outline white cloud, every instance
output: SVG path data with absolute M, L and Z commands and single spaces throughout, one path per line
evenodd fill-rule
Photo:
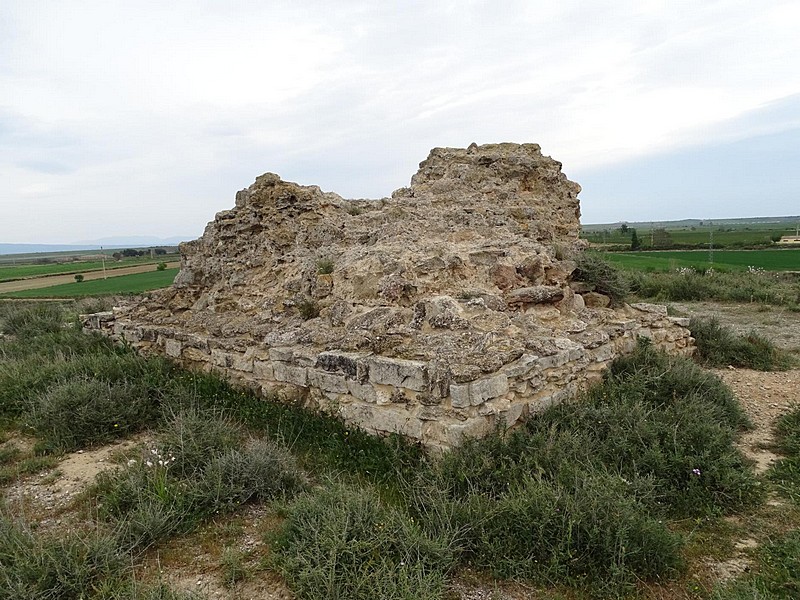
M 534 141 L 564 163 L 567 172 L 611 165 L 638 156 L 704 143 L 710 135 L 729 135 L 717 126 L 800 90 L 800 41 L 793 27 L 800 19 L 800 5 L 792 1 L 744 3 L 733 0 L 706 2 L 487 2 L 300 2 L 77 1 L 58 2 L 6 1 L 0 37 L 0 241 L 40 241 L 89 238 L 100 222 L 109 234 L 197 234 L 214 212 L 231 205 L 234 191 L 266 169 L 351 196 L 385 195 L 406 182 L 431 146 L 498 141 Z M 19 206 L 33 202 L 54 208 L 27 220 Z M 65 232 L 61 215 L 65 206 L 80 217 Z M 114 209 L 116 215 L 97 221 L 97 206 Z M 785 126 L 761 122 L 762 129 Z

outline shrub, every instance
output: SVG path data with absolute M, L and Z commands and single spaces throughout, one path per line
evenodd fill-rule
M 30 306 L 7 312 L 2 320 L 2 332 L 25 338 L 33 337 L 41 334 L 59 332 L 65 325 L 65 314 L 60 306 L 47 302 L 42 302 Z
M 229 417 L 217 410 L 194 407 L 187 407 L 176 413 L 168 414 L 165 424 L 158 437 L 157 446 L 163 454 L 172 456 L 176 459 L 172 470 L 181 478 L 190 477 L 200 473 L 214 456 L 240 446 L 243 441 L 243 432 L 240 426 Z
M 318 274 L 329 274 L 333 273 L 334 269 L 334 262 L 329 258 L 324 258 L 317 261 L 317 270 Z
M 0 519 L 0 598 L 36 599 L 57 598 L 61 600 L 81 600 L 90 596 L 104 579 L 119 577 L 126 569 L 126 559 L 119 550 L 113 536 L 98 531 L 66 533 L 57 538 L 50 536 L 38 537 L 22 522 L 2 513 Z
M 318 317 L 320 313 L 320 308 L 317 302 L 310 298 L 308 298 L 301 301 L 297 304 L 298 312 L 304 320 L 309 320 Z
M 27 420 L 40 439 L 51 448 L 67 451 L 106 442 L 139 430 L 152 423 L 157 416 L 157 408 L 144 387 L 130 383 L 110 384 L 102 381 L 77 378 L 54 385 L 30 402 Z
M 582 252 L 577 255 L 576 260 L 577 267 L 571 276 L 573 280 L 586 283 L 594 287 L 595 291 L 609 296 L 613 302 L 617 304 L 623 302 L 629 291 L 627 282 L 621 271 L 598 255 L 590 253 Z
M 221 511 L 229 511 L 246 502 L 290 497 L 306 487 L 308 480 L 288 451 L 272 442 L 261 440 L 252 440 L 242 448 L 243 441 L 240 427 L 221 414 L 197 409 L 190 409 L 172 416 L 150 448 L 144 449 L 140 459 L 131 461 L 125 468 L 99 476 L 95 489 L 104 517 L 116 523 L 128 548 L 144 548 L 178 531 L 187 531 L 201 520 Z
M 737 335 L 730 329 L 721 325 L 716 318 L 704 319 L 692 318 L 689 327 L 696 342 L 698 359 L 706 365 L 719 367 L 728 365 L 765 371 L 790 369 L 794 363 L 791 356 L 775 347 L 771 341 L 754 332 L 741 336 Z
M 769 473 L 770 477 L 784 493 L 796 503 L 800 504 L 800 408 L 797 407 L 780 418 L 776 425 L 777 440 L 779 448 L 786 456 L 772 467 Z
M 617 476 L 596 472 L 579 474 L 572 480 L 563 484 L 527 476 L 495 501 L 481 495 L 471 495 L 461 509 L 463 522 L 468 531 L 466 546 L 470 562 L 503 578 L 526 578 L 551 583 L 569 582 L 589 587 L 595 595 L 603 597 L 633 586 L 636 581 L 674 574 L 681 568 L 680 538 L 648 512 L 646 507 L 630 491 L 626 482 Z
M 159 262 L 156 267 L 157 272 L 158 271 L 162 271 L 166 270 L 167 266 L 168 265 L 164 262 Z
M 376 494 L 369 489 L 354 489 L 342 486 L 328 486 L 298 500 L 289 507 L 287 519 L 276 543 L 274 561 L 289 584 L 300 598 L 397 599 L 441 599 L 444 589 L 445 575 L 454 563 L 452 540 L 427 535 L 413 519 L 398 510 L 384 506 Z
M 75 274 L 75 283 L 82 283 L 83 281 L 83 274 L 82 276 L 79 272 L 76 276 Z
M 209 461 L 203 472 L 201 491 L 205 502 L 217 509 L 221 507 L 233 508 L 251 501 L 262 501 L 293 495 L 306 487 L 307 480 L 293 457 L 287 450 L 268 440 L 250 440 L 243 450 L 233 449 L 220 453 Z
M 736 430 L 747 422 L 729 390 L 714 376 L 704 372 L 689 360 L 669 357 L 643 344 L 632 356 L 616 359 L 603 381 L 575 403 L 555 406 L 528 420 L 524 429 L 507 435 L 498 432 L 482 440 L 467 441 L 458 449 L 443 458 L 436 467 L 436 486 L 451 490 L 454 498 L 464 498 L 477 494 L 498 499 L 534 473 L 549 481 L 564 483 L 575 478 L 576 471 L 595 470 L 617 474 L 630 482 L 633 489 L 648 489 L 638 496 L 656 512 L 690 516 L 726 512 L 758 502 L 762 494 L 761 488 L 733 443 Z

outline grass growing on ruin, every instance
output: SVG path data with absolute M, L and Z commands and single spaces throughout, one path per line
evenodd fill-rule
M 574 587 L 579 595 L 623 597 L 634 592 L 641 581 L 664 581 L 683 573 L 685 536 L 677 520 L 714 518 L 752 508 L 763 498 L 763 488 L 733 444 L 739 430 L 749 425 L 735 399 L 721 382 L 688 359 L 669 357 L 642 343 L 633 355 L 615 361 L 601 384 L 589 390 L 579 402 L 550 408 L 511 434 L 499 431 L 483 440 L 470 441 L 441 458 L 425 457 L 418 447 L 395 437 L 379 440 L 338 420 L 238 390 L 213 375 L 186 373 L 160 358 L 143 358 L 75 328 L 64 311 L 25 307 L 0 318 L 10 337 L 0 340 L 0 410 L 10 426 L 35 434 L 43 451 L 59 452 L 88 446 L 144 429 L 149 430 L 144 446 L 115 470 L 103 474 L 87 498 L 91 523 L 79 548 L 67 533 L 58 538 L 33 531 L 22 521 L 3 516 L 1 548 L 6 590 L 38 585 L 39 597 L 110 598 L 179 597 L 156 580 L 131 593 L 132 578 L 144 552 L 219 515 L 255 502 L 280 515 L 275 536 L 267 541 L 263 564 L 282 576 L 299 598 L 446 598 L 448 582 L 464 568 L 492 577 Z M 10 465 L 20 458 L 11 448 L 0 459 Z

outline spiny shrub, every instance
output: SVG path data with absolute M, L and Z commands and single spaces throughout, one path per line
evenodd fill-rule
M 716 378 L 704 372 L 687 359 L 670 358 L 643 345 L 633 355 L 615 360 L 602 382 L 574 403 L 556 406 L 528 420 L 524 429 L 505 435 L 498 432 L 482 440 L 466 441 L 460 448 L 444 457 L 435 467 L 436 485 L 452 491 L 454 497 L 463 499 L 475 494 L 499 499 L 531 474 L 562 484 L 573 479 L 576 471 L 612 472 L 629 481 L 635 490 L 642 486 L 650 490 L 639 498 L 656 512 L 689 516 L 731 511 L 760 501 L 762 490 L 734 443 L 736 429 L 746 423 L 745 417 L 727 388 Z
M 749 368 L 762 371 L 783 370 L 791 368 L 794 362 L 788 354 L 779 350 L 771 341 L 754 332 L 741 336 L 736 334 L 729 328 L 723 326 L 716 318 L 706 319 L 693 318 L 689 327 L 696 342 L 698 359 L 705 364 L 718 367 L 730 365 L 736 367 Z
M 298 467 L 295 459 L 288 451 L 271 441 L 253 439 L 248 442 L 244 449 L 233 449 L 222 452 L 213 458 L 205 467 L 200 488 L 205 501 L 216 510 L 223 508 L 233 508 L 251 501 L 263 501 L 295 494 L 307 486 L 307 480 Z
M 166 385 L 164 402 L 178 410 L 183 406 L 193 406 L 226 411 L 247 425 L 261 431 L 265 437 L 290 446 L 294 452 L 301 453 L 305 463 L 324 469 L 332 468 L 359 475 L 384 484 L 394 482 L 401 473 L 411 474 L 417 471 L 423 461 L 423 454 L 420 447 L 397 435 L 382 438 L 366 433 L 363 429 L 349 427 L 339 418 L 313 413 L 300 406 L 274 400 L 266 400 L 252 393 L 235 388 L 216 375 L 184 372 L 170 378 Z
M 61 330 L 65 324 L 65 313 L 59 305 L 48 302 L 44 302 L 7 312 L 2 319 L 2 333 L 23 337 L 32 337 L 46 333 L 52 333 Z
M 562 482 L 545 480 L 529 474 L 495 499 L 479 494 L 468 495 L 465 500 L 455 502 L 455 522 L 450 527 L 463 529 L 465 558 L 470 563 L 503 578 L 525 578 L 550 583 L 569 582 L 590 588 L 596 596 L 606 597 L 631 588 L 638 579 L 650 579 L 673 574 L 681 568 L 680 538 L 649 512 L 626 481 L 615 475 L 593 471 L 574 474 L 574 478 Z
M 48 447 L 63 451 L 69 451 L 106 442 L 139 430 L 154 422 L 158 412 L 157 407 L 143 386 L 130 383 L 112 384 L 97 380 L 78 378 L 54 385 L 29 403 L 26 420 L 41 441 Z
M 150 447 L 145 449 L 139 460 L 134 459 L 124 468 L 111 473 L 104 473 L 98 478 L 95 493 L 100 501 L 101 514 L 119 527 L 123 538 L 131 549 L 146 547 L 177 531 L 188 531 L 199 521 L 215 513 L 227 511 L 247 502 L 287 498 L 307 487 L 307 478 L 287 450 L 270 441 L 252 440 L 244 445 L 241 429 L 229 419 L 213 413 L 194 410 L 175 415 Z
M 572 280 L 583 282 L 593 286 L 595 291 L 609 296 L 613 303 L 617 304 L 624 301 L 629 292 L 629 285 L 624 275 L 618 268 L 594 253 L 581 252 L 576 255 L 576 268 L 572 275 Z
M 93 592 L 106 579 L 119 577 L 126 569 L 126 556 L 119 550 L 115 536 L 98 531 L 66 533 L 59 536 L 37 536 L 22 522 L 2 513 L 0 519 L 0 598 L 79 600 L 94 597 Z
M 159 435 L 157 445 L 161 452 L 174 458 L 173 472 L 182 478 L 192 477 L 203 470 L 208 464 L 212 457 L 242 445 L 244 433 L 240 425 L 221 411 L 194 407 L 187 407 L 178 412 L 169 414 Z
M 454 563 L 452 540 L 427 534 L 413 519 L 402 512 L 384 505 L 370 488 L 354 489 L 338 485 L 332 485 L 302 497 L 289 507 L 287 519 L 275 546 L 275 563 L 299 598 L 346 598 L 354 600 L 381 598 L 385 600 L 403 599 L 440 600 L 444 591 L 445 575 Z
M 778 447 L 786 456 L 771 468 L 769 473 L 770 477 L 784 493 L 800 505 L 800 408 L 797 407 L 780 418 L 776 426 Z

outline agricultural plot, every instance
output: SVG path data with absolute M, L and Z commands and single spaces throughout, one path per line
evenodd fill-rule
M 710 243 L 719 248 L 770 247 L 782 236 L 795 235 L 797 223 L 787 221 L 783 223 L 762 223 L 674 226 L 667 224 L 656 224 L 652 227 L 636 226 L 631 225 L 624 229 L 620 227 L 605 227 L 586 225 L 580 236 L 593 244 L 623 246 L 630 245 L 633 230 L 635 230 L 643 249 L 696 248 L 708 247 Z
M 146 272 L 81 282 L 70 283 L 43 288 L 12 292 L 3 295 L 4 297 L 17 298 L 72 298 L 121 294 L 133 294 L 140 293 L 169 286 L 177 275 L 178 269 L 174 268 L 161 271 L 150 271 Z
M 29 264 L 0 266 L 0 282 L 58 274 L 83 273 L 105 269 L 110 270 L 138 265 L 153 264 L 164 261 L 174 260 L 178 255 L 161 255 L 155 258 L 129 258 L 118 262 L 109 257 L 105 262 L 105 266 L 101 260 L 68 262 L 51 264 Z
M 715 250 L 713 254 L 706 250 L 688 251 L 667 251 L 604 253 L 603 258 L 627 270 L 650 271 L 672 271 L 682 268 L 694 268 L 698 270 L 705 270 L 713 266 L 715 270 L 746 271 L 751 267 L 768 271 L 800 271 L 800 249 L 786 249 L 784 250 L 753 250 L 749 251 L 723 250 Z

